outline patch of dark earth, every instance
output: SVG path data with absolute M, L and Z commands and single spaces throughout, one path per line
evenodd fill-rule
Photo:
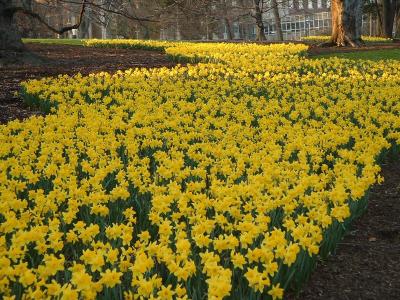
M 20 63 L 16 64 L 12 63 L 0 67 L 0 124 L 4 124 L 14 119 L 23 119 L 33 115 L 43 114 L 42 113 L 26 105 L 18 94 L 21 82 L 26 80 L 35 79 L 63 74 L 72 75 L 79 73 L 83 75 L 99 72 L 108 72 L 113 73 L 119 70 L 125 70 L 131 68 L 144 67 L 148 68 L 163 67 L 172 67 L 177 64 L 171 61 L 164 53 L 157 51 L 102 48 L 98 48 L 70 45 L 57 45 L 37 44 L 34 43 L 26 45 L 33 58 L 22 64 Z M 14 53 L 15 57 L 20 54 Z
M 309 280 L 297 297 L 291 294 L 285 298 L 290 300 L 299 299 L 315 300 L 319 299 L 346 300 L 368 299 L 379 300 L 391 300 L 400 299 L 400 160 L 389 159 L 382 167 L 382 174 L 385 180 L 383 184 L 375 186 L 371 191 L 367 210 L 360 218 L 354 221 L 349 232 L 339 244 L 335 254 L 331 256 L 325 261 L 319 261 Z

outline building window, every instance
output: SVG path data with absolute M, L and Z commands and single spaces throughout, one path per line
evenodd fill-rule
M 318 8 L 322 8 L 322 0 L 317 0 L 317 6 Z
M 303 4 L 303 0 L 299 0 L 299 9 L 303 9 L 304 8 Z
M 329 8 L 331 7 L 331 2 L 332 1 L 328 0 L 326 2 L 326 7 Z
M 308 0 L 308 9 L 313 9 L 313 4 L 312 0 Z

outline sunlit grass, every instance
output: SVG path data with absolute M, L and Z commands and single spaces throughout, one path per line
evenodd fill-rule
M 341 53 L 334 53 L 324 54 L 316 56 L 316 58 L 329 58 L 333 57 L 353 59 L 360 60 L 370 60 L 374 61 L 383 60 L 400 60 L 400 48 L 398 49 L 388 49 L 369 51 L 361 51 Z
M 367 43 L 391 43 L 394 41 L 390 38 L 375 36 L 362 36 L 362 40 Z M 316 42 L 321 42 L 328 41 L 332 38 L 331 37 L 330 35 L 321 35 L 319 36 L 311 36 L 303 37 L 302 39 L 303 41 Z
M 48 44 L 67 45 L 83 45 L 84 40 L 82 39 L 33 39 L 27 38 L 22 40 L 25 43 L 33 43 Z

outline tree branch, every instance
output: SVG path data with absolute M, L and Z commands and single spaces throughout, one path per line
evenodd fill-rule
M 54 28 L 54 27 L 49 24 L 38 14 L 30 10 L 23 7 L 13 7 L 8 10 L 13 14 L 17 13 L 21 13 L 29 16 L 37 20 L 50 30 L 60 35 L 66 32 L 74 29 L 78 29 L 80 27 L 86 7 L 86 0 L 82 0 L 81 8 L 78 21 L 76 24 L 70 26 L 66 26 L 59 29 Z
M 157 20 L 152 19 L 149 17 L 138 17 L 125 12 L 122 10 L 112 9 L 111 6 L 108 8 L 101 4 L 94 3 L 93 1 L 86 1 L 86 5 L 94 8 L 100 11 L 106 12 L 121 16 L 135 21 L 150 22 L 160 22 Z M 74 4 L 79 4 L 79 2 L 75 0 L 64 0 L 61 2 L 65 3 Z

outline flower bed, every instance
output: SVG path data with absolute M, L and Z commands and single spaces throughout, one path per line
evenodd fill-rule
M 303 45 L 264 45 L 163 43 L 164 50 L 172 57 L 199 62 L 169 69 L 134 69 L 112 75 L 104 73 L 87 76 L 62 76 L 23 83 L 22 94 L 27 102 L 49 112 L 46 117 L 33 117 L 23 122 L 14 121 L 0 127 L 0 196 L 0 293 L 3 297 L 113 299 L 123 298 L 200 299 L 206 295 L 211 299 L 282 299 L 284 290 L 298 287 L 309 275 L 317 257 L 329 255 L 351 220 L 366 208 L 368 189 L 380 180 L 378 163 L 387 150 L 395 150 L 400 137 L 399 98 L 400 64 L 393 61 L 367 62 L 333 58 L 310 61 L 303 55 L 307 48 Z M 111 47 L 126 47 L 126 41 L 109 41 Z M 147 42 L 146 47 L 158 47 L 159 42 Z

